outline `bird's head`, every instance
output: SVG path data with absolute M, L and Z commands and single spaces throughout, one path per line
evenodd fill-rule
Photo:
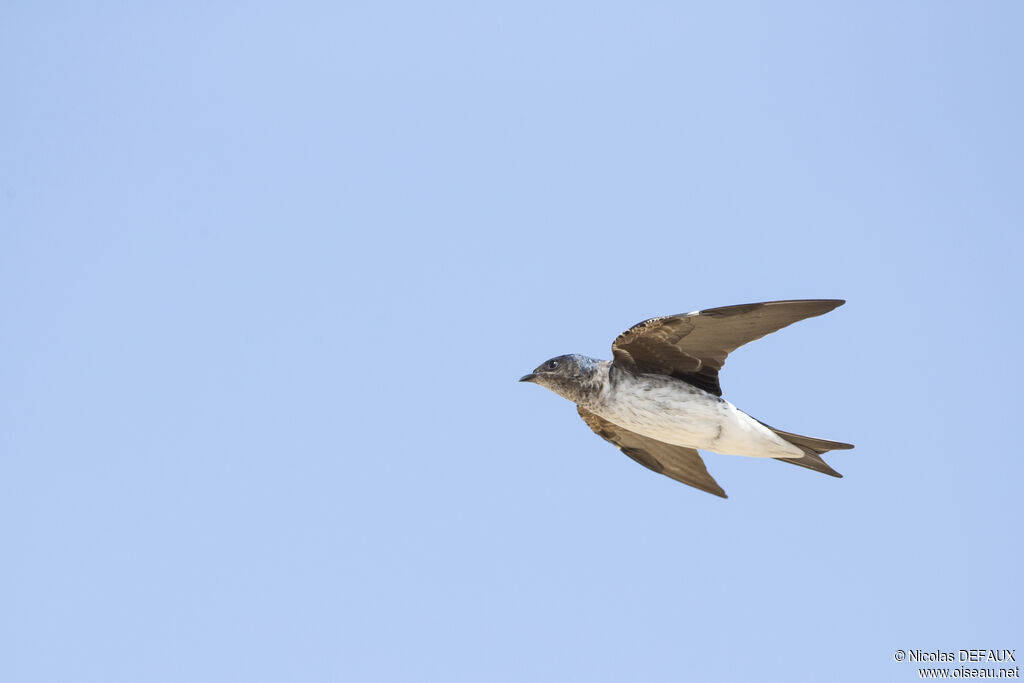
M 595 378 L 599 361 L 595 359 L 575 354 L 560 356 L 547 360 L 530 373 L 520 378 L 520 382 L 531 382 L 545 387 L 571 401 L 579 403 Z

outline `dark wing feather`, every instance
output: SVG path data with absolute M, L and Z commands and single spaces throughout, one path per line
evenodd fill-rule
M 715 395 L 721 395 L 718 375 L 729 353 L 741 346 L 803 319 L 824 314 L 843 304 L 844 300 L 792 300 L 749 304 L 709 309 L 692 313 L 655 318 L 639 323 L 620 335 L 613 344 L 614 364 L 636 372 L 669 375 L 688 382 Z
M 631 458 L 647 468 L 683 483 L 727 499 L 726 493 L 709 474 L 703 461 L 697 450 L 673 445 L 648 438 L 622 428 L 578 406 L 579 414 L 591 429 L 600 436 L 614 445 Z

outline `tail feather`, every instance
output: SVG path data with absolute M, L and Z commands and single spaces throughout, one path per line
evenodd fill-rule
M 855 448 L 852 444 L 821 439 L 785 432 L 774 428 L 762 422 L 764 426 L 770 429 L 782 439 L 800 448 L 805 453 L 803 458 L 774 458 L 780 461 L 803 467 L 832 476 L 842 478 L 841 474 L 828 465 L 820 455 L 831 450 L 842 450 Z
M 809 450 L 818 455 L 833 450 L 842 450 L 854 448 L 854 445 L 842 442 L 832 441 L 789 433 L 765 425 L 783 439 L 805 450 Z
M 825 462 L 821 455 L 805 447 L 794 444 L 804 450 L 804 457 L 798 458 L 775 458 L 776 460 L 803 467 L 835 477 L 842 478 L 842 474 L 835 470 Z

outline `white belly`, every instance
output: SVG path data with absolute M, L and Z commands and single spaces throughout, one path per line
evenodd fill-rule
M 602 417 L 630 431 L 670 444 L 707 450 L 724 454 L 757 457 L 803 457 L 803 452 L 728 402 L 678 381 L 648 383 L 641 380 L 637 382 L 627 382 L 619 385 L 603 404 L 591 409 Z

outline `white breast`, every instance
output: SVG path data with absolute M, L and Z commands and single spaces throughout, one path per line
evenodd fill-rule
M 640 375 L 623 377 L 593 410 L 602 417 L 631 431 L 667 443 L 726 454 L 756 457 L 803 457 L 803 452 L 728 402 L 681 381 L 661 376 Z

